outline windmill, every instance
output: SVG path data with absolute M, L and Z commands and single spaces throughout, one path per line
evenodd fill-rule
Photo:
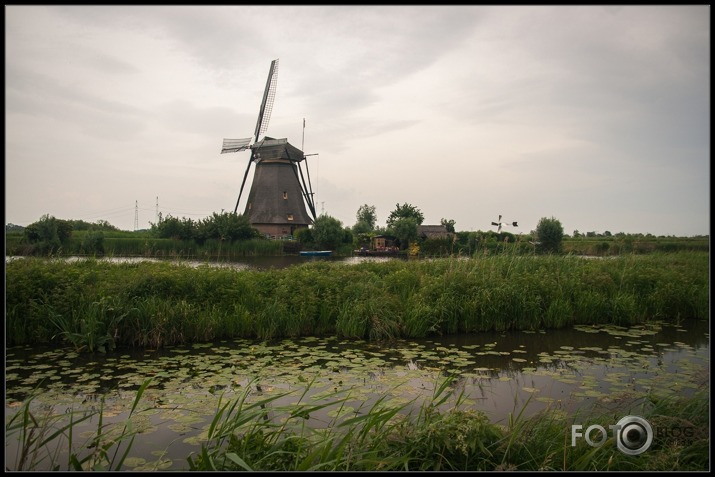
M 244 213 L 248 218 L 251 225 L 266 235 L 275 236 L 292 235 L 295 230 L 308 227 L 316 218 L 312 187 L 306 161 L 305 166 L 308 179 L 307 183 L 300 163 L 306 159 L 303 151 L 291 145 L 287 139 L 274 139 L 265 135 L 275 99 L 277 78 L 278 59 L 272 61 L 270 67 L 253 137 L 238 139 L 224 139 L 221 154 L 250 150 L 250 156 L 240 189 L 234 212 L 236 214 L 251 165 L 255 163 L 255 170 Z
M 502 215 L 499 215 L 499 217 L 498 222 L 492 222 L 490 223 L 494 226 L 498 226 L 497 233 L 500 233 L 503 226 L 509 226 L 518 227 L 518 223 L 516 221 L 511 223 L 506 223 L 501 221 L 502 219 Z

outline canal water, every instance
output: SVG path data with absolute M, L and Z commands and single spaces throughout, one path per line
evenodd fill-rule
M 382 262 L 390 260 L 407 260 L 403 257 L 350 256 L 308 256 L 287 255 L 283 256 L 243 257 L 232 261 L 173 259 L 162 259 L 143 257 L 102 257 L 95 260 L 116 263 L 166 262 L 194 267 L 209 266 L 220 268 L 228 268 L 238 270 L 261 270 L 280 269 L 316 261 L 347 264 L 355 264 L 367 262 Z M 60 259 L 70 261 L 88 260 L 86 257 L 74 256 Z M 6 261 L 22 259 L 22 256 L 6 256 Z
M 709 324 L 704 321 L 684 321 L 676 326 L 658 322 L 627 328 L 612 326 L 581 326 L 537 332 L 486 333 L 378 343 L 332 338 L 298 338 L 269 342 L 230 340 L 153 350 L 125 350 L 104 354 L 81 355 L 64 348 L 17 347 L 6 349 L 6 424 L 29 396 L 35 395 L 30 408 L 38 415 L 68 416 L 73 413 L 102 409 L 102 426 L 122 426 L 127 422 L 137 391 L 143 382 L 151 380 L 131 417 L 132 428 L 139 430 L 123 469 L 128 470 L 188 470 L 187 456 L 198 453 L 220 404 L 248 395 L 247 402 L 275 397 L 270 406 L 279 407 L 343 397 L 347 400 L 311 414 L 309 425 L 326 428 L 342 419 L 368 412 L 377 402 L 404 407 L 403 412 L 416 412 L 448 378 L 452 397 L 440 406 L 446 409 L 455 405 L 484 412 L 492 422 L 505 424 L 512 415 L 528 416 L 541 412 L 566 412 L 570 415 L 601 409 L 615 409 L 625 415 L 636 411 L 645 394 L 687 395 L 709 384 Z M 6 435 L 6 467 L 13 471 L 20 453 L 16 435 Z M 74 436 L 76 443 L 95 434 L 99 422 L 96 416 L 79 425 Z M 66 442 L 52 461 L 66 464 Z M 47 459 L 34 470 L 40 470 L 51 461 Z

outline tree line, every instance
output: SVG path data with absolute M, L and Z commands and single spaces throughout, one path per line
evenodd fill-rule
M 499 244 L 520 242 L 521 246 L 536 252 L 557 253 L 563 251 L 564 230 L 560 221 L 553 217 L 543 217 L 529 234 L 516 236 L 507 231 L 456 232 L 454 219 L 441 218 L 440 223 L 449 234 L 448 238 L 436 239 L 425 239 L 419 236 L 419 227 L 424 223 L 424 215 L 418 207 L 408 203 L 397 203 L 386 219 L 385 226 L 378 226 L 376 206 L 367 204 L 361 205 L 357 210 L 355 223 L 351 226 L 346 226 L 338 219 L 325 214 L 319 215 L 311 227 L 297 230 L 293 238 L 305 249 L 349 250 L 364 247 L 369 248 L 375 236 L 384 235 L 391 237 L 401 250 L 407 250 L 410 246 L 420 248 L 424 253 L 433 255 L 461 253 L 470 254 L 483 247 L 496 249 Z M 138 233 L 122 231 L 104 220 L 91 223 L 80 220 L 62 220 L 45 214 L 40 220 L 25 227 L 7 224 L 5 233 L 22 234 L 22 241 L 28 254 L 47 255 L 56 254 L 65 248 L 73 232 L 82 232 L 80 248 L 86 253 L 103 253 L 104 234 L 134 236 Z M 203 219 L 197 220 L 160 215 L 157 223 L 152 223 L 149 230 L 139 232 L 155 238 L 192 241 L 200 246 L 211 240 L 227 243 L 250 240 L 261 240 L 266 238 L 249 223 L 247 216 L 221 211 Z M 592 232 L 582 233 L 575 229 L 572 238 L 577 239 L 602 238 L 648 238 L 653 236 L 640 234 L 636 236 L 606 231 L 602 234 Z
M 68 249 L 69 242 L 74 232 L 82 232 L 80 248 L 84 253 L 104 253 L 104 240 L 107 235 L 115 236 L 120 235 L 135 236 L 136 233 L 123 231 L 103 220 L 91 223 L 80 220 L 64 220 L 45 214 L 37 221 L 23 228 L 11 227 L 12 232 L 23 234 L 21 241 L 27 254 L 32 255 L 51 255 L 60 253 L 64 249 Z M 151 229 L 142 233 L 155 238 L 164 238 L 189 241 L 194 241 L 201 246 L 209 239 L 228 242 L 261 238 L 260 233 L 250 225 L 246 217 L 222 211 L 197 222 L 191 219 L 168 216 L 151 225 Z

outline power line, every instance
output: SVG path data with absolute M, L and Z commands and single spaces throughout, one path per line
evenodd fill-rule
M 214 211 L 206 212 L 197 212 L 195 211 L 191 212 L 187 211 L 177 210 L 170 205 L 168 206 L 164 205 L 162 208 L 163 211 L 168 212 L 170 208 L 171 209 L 170 213 L 175 214 L 173 213 L 178 214 L 198 216 L 207 216 L 211 215 Z
M 124 207 L 118 208 L 108 209 L 94 213 L 88 213 L 78 216 L 77 219 L 89 219 L 97 217 L 100 217 L 108 215 L 113 215 L 119 213 L 127 213 L 131 211 L 131 207 Z

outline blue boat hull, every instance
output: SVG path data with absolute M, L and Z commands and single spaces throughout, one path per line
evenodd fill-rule
M 330 256 L 332 253 L 332 251 L 303 251 L 299 252 L 301 256 Z

